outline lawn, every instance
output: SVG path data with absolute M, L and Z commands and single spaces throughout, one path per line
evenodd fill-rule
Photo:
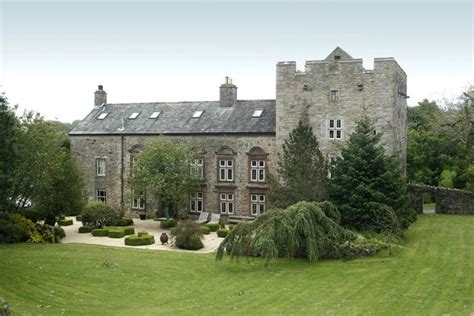
M 420 215 L 418 220 L 408 231 L 405 247 L 392 257 L 381 257 L 350 261 L 328 261 L 311 264 L 302 260 L 288 261 L 280 260 L 267 269 L 259 259 L 237 264 L 227 261 L 215 263 L 213 255 L 208 255 L 72 244 L 21 244 L 0 246 L 0 297 L 7 298 L 13 311 L 18 315 L 139 315 L 176 314 L 352 314 L 472 315 L 474 311 L 474 216 L 434 215 Z

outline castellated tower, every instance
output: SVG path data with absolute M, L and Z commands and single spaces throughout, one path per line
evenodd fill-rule
M 364 111 L 371 117 L 375 125 L 375 133 L 383 133 L 381 143 L 385 149 L 386 153 L 399 155 L 401 166 L 405 167 L 406 161 L 407 126 L 406 122 L 407 106 L 406 74 L 393 58 L 374 58 L 374 70 L 364 70 L 362 60 L 353 58 L 338 46 L 325 60 L 307 61 L 305 65 L 305 72 L 297 71 L 295 62 L 281 62 L 277 63 L 276 86 L 276 144 L 279 151 L 288 135 L 297 124 L 299 120 L 307 121 L 311 125 L 323 152 L 330 158 L 340 154 L 340 146 L 348 140 L 351 133 L 355 131 L 356 123 Z

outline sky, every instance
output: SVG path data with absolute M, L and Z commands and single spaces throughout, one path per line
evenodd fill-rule
M 275 99 L 275 66 L 278 61 L 296 61 L 298 69 L 304 70 L 304 61 L 324 59 L 335 47 L 339 46 L 356 58 L 364 58 L 364 68 L 371 69 L 375 57 L 394 57 L 408 75 L 408 104 L 413 105 L 425 98 L 436 100 L 459 96 L 469 84 L 474 84 L 473 5 L 472 1 L 448 2 L 428 0 L 390 2 L 386 1 L 272 1 L 268 0 L 231 2 L 175 1 L 69 1 L 16 1 L 0 0 L 0 91 L 5 93 L 11 104 L 18 104 L 20 113 L 26 109 L 40 112 L 45 118 L 69 122 L 83 118 L 93 109 L 94 93 L 100 83 L 108 95 L 108 103 L 217 100 L 225 76 L 230 76 L 238 87 L 238 99 Z

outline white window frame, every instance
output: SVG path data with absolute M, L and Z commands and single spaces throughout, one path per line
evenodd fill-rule
M 96 157 L 96 175 L 99 176 L 106 176 L 107 165 L 105 157 Z
M 191 193 L 190 198 L 190 212 L 195 213 L 200 213 L 204 211 L 204 192 L 199 192 L 201 191 L 197 192 Z
M 200 180 L 204 179 L 204 158 L 196 158 L 191 162 L 191 166 L 193 173 L 199 177 Z
M 331 140 L 339 140 L 343 138 L 343 120 L 341 119 L 329 119 L 328 122 L 328 138 Z
M 141 192 L 143 193 L 139 196 L 132 199 L 132 208 L 135 209 L 145 209 L 146 201 L 143 192 Z
M 250 181 L 253 182 L 265 182 L 266 178 L 266 161 L 261 159 L 251 159 L 250 162 Z
M 97 201 L 107 203 L 107 191 L 104 189 L 96 189 L 96 199 Z
M 220 214 L 234 214 L 235 212 L 235 194 L 233 193 L 232 193 L 223 192 L 219 193 L 219 208 Z
M 330 96 L 329 94 L 330 101 L 336 103 L 334 102 L 339 102 L 340 100 L 340 91 L 337 89 L 331 89 L 330 92 Z
M 266 209 L 266 194 L 255 193 L 251 193 L 250 196 L 250 207 L 251 215 L 253 216 L 257 216 L 262 214 L 265 213 Z
M 219 181 L 222 182 L 233 182 L 234 180 L 234 159 L 218 159 L 218 170 Z

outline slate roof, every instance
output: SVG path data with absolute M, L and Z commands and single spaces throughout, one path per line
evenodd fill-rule
M 69 135 L 130 135 L 137 134 L 141 135 L 148 134 L 234 134 L 275 134 L 275 100 L 239 100 L 231 107 L 221 107 L 219 101 L 187 102 L 134 103 L 126 104 L 107 104 L 100 109 L 94 109 L 71 131 Z M 191 118 L 198 109 L 204 111 L 200 118 Z M 255 110 L 263 110 L 261 117 L 251 117 Z M 157 119 L 151 119 L 150 115 L 157 110 L 161 112 Z M 128 119 L 133 112 L 141 112 L 136 119 Z M 102 113 L 109 113 L 102 121 L 96 118 Z

